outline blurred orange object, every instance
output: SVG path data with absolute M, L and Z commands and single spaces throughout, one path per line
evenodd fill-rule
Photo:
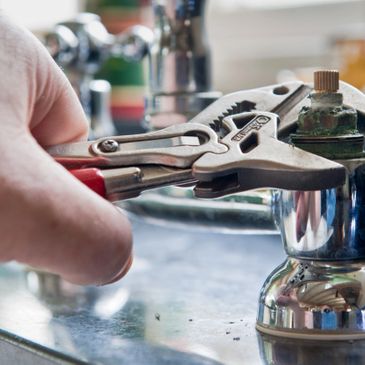
M 335 42 L 335 49 L 340 72 L 342 80 L 349 83 L 355 87 L 361 90 L 365 91 L 365 34 L 363 39 L 359 38 L 352 38 L 337 39 Z

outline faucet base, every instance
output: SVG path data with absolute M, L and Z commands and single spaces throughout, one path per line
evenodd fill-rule
M 365 339 L 365 332 L 356 332 L 352 333 L 342 332 L 336 331 L 336 333 L 331 333 L 334 331 L 324 331 L 322 330 L 317 332 L 313 331 L 301 331 L 287 330 L 287 331 L 275 329 L 258 324 L 256 324 L 256 328 L 260 333 L 276 337 L 281 337 L 289 339 L 298 340 L 309 340 L 332 341 L 349 341 Z
M 260 332 L 283 337 L 305 339 L 332 340 L 349 340 L 365 338 L 365 261 L 319 261 L 296 259 L 289 256 L 284 263 L 274 270 L 266 281 L 260 293 L 257 328 Z

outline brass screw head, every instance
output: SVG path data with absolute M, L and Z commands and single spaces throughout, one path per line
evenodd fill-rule
M 314 88 L 315 92 L 328 93 L 335 93 L 338 91 L 339 87 L 339 72 L 336 70 L 321 70 L 319 71 L 315 71 L 314 74 Z

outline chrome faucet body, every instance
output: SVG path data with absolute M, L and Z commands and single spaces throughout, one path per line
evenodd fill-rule
M 343 104 L 342 94 L 337 91 L 337 86 L 334 90 L 316 90 L 311 95 L 311 106 L 303 107 L 299 114 L 297 132 L 291 136 L 291 142 L 307 150 L 335 160 L 346 168 L 347 176 L 345 184 L 337 188 L 314 191 L 281 191 L 276 194 L 274 208 L 284 245 L 288 258 L 283 264 L 273 271 L 265 283 L 260 293 L 257 328 L 264 333 L 294 338 L 323 339 L 350 339 L 365 338 L 365 180 L 364 135 L 357 130 L 364 127 L 357 122 L 361 114 L 350 106 Z M 324 84 L 328 86 L 334 76 L 323 71 Z
M 348 174 L 346 185 L 333 189 L 310 192 L 283 191 L 279 193 L 280 204 L 277 205 L 278 213 L 280 220 L 279 224 L 285 249 L 289 256 L 304 260 L 309 259 L 335 261 L 365 259 L 365 223 L 364 219 L 365 207 L 365 186 L 364 182 L 365 172 L 365 161 L 360 159 L 349 161 L 336 161 L 346 166 Z
M 364 183 L 365 161 L 355 160 L 353 161 L 341 161 L 347 168 L 348 174 L 346 184 L 338 188 L 315 191 L 282 191 L 277 193 L 275 208 L 285 250 L 288 256 L 287 260 L 271 274 L 263 286 L 259 300 L 258 329 L 263 332 L 292 338 L 345 339 L 365 338 L 365 237 L 364 233 L 365 187 Z

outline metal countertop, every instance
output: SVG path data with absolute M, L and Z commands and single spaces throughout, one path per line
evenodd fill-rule
M 328 343 L 288 341 L 258 335 L 254 328 L 259 290 L 267 276 L 285 258 L 279 235 L 233 235 L 196 231 L 189 228 L 164 227 L 134 220 L 135 260 L 132 270 L 123 280 L 115 284 L 98 288 L 84 288 L 68 284 L 51 275 L 45 275 L 30 270 L 26 272 L 18 265 L 4 265 L 0 271 L 0 348 L 1 364 L 47 364 L 51 363 L 68 364 L 189 364 L 251 364 L 363 364 L 365 360 L 365 346 L 363 342 L 332 342 Z

